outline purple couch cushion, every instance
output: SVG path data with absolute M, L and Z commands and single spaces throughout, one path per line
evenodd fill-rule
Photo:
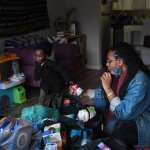
M 22 68 L 23 73 L 24 72 L 26 79 L 26 81 L 27 85 L 35 87 L 39 87 L 40 86 L 39 82 L 34 80 L 34 66 L 32 65 L 23 65 Z
M 76 56 L 80 54 L 80 50 L 78 46 L 73 44 L 58 44 L 53 47 L 55 55 L 56 60 L 63 59 L 70 59 L 71 60 L 76 58 Z
M 73 77 L 80 71 L 81 67 L 80 56 L 79 58 L 80 54 L 80 50 L 78 46 L 77 45 L 69 44 L 57 44 L 59 45 L 55 45 L 54 48 L 55 59 L 57 63 L 61 64 L 68 72 Z
M 21 61 L 19 62 L 23 65 L 25 64 L 32 65 L 34 64 L 33 54 L 34 56 L 35 49 L 6 49 L 5 52 L 14 52 L 18 55 L 16 56 L 19 56 Z

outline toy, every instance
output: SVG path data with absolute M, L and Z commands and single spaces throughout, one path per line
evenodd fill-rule
M 14 87 L 13 90 L 13 97 L 14 101 L 13 102 L 17 104 L 21 104 L 25 102 L 27 100 L 26 96 L 26 92 L 24 87 L 22 86 L 16 86 L 18 87 Z

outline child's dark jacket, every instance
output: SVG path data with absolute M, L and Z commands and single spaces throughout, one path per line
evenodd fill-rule
M 47 92 L 53 93 L 57 93 L 61 91 L 64 87 L 65 85 L 69 84 L 70 80 L 70 78 L 63 68 L 55 62 L 51 60 L 47 59 L 41 64 L 36 63 L 34 75 L 35 75 L 35 80 L 41 80 L 40 84 L 41 88 Z

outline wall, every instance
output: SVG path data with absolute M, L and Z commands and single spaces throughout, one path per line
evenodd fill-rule
M 144 43 L 144 36 L 146 35 L 150 35 L 150 27 L 149 29 L 150 25 L 150 18 L 148 18 L 144 20 L 143 25 L 143 33 L 142 31 L 143 38 L 142 39 Z
M 51 29 L 51 33 L 54 33 L 53 27 L 55 19 L 59 16 L 64 16 L 65 12 L 65 4 L 63 0 L 47 0 L 47 4 L 49 19 L 51 28 L 49 29 Z
M 100 30 L 101 26 L 100 17 L 100 0 L 64 0 L 64 1 L 66 5 L 66 9 L 74 7 L 77 8 L 77 20 L 78 20 L 80 24 L 81 32 L 86 34 L 87 36 L 87 68 L 95 69 L 99 69 L 101 66 L 101 41 Z
M 101 43 L 102 47 L 101 45 L 102 57 L 102 62 L 104 66 L 106 62 L 104 61 L 106 61 L 105 58 L 108 50 L 110 46 L 110 32 L 111 26 L 110 17 L 106 15 L 103 15 L 100 17 L 101 21 L 101 37 L 102 45 Z M 104 3 L 106 4 L 102 4 L 101 7 L 101 12 L 106 13 L 110 13 L 111 8 L 111 4 L 109 3 Z

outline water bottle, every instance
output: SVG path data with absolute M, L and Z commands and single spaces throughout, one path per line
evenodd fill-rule
M 20 72 L 19 69 L 19 65 L 17 61 L 15 60 L 11 62 L 13 63 L 12 64 L 13 74 L 17 76 Z
M 87 131 L 85 129 L 82 134 L 83 134 L 81 144 L 81 146 L 86 145 L 88 141 L 87 135 Z

